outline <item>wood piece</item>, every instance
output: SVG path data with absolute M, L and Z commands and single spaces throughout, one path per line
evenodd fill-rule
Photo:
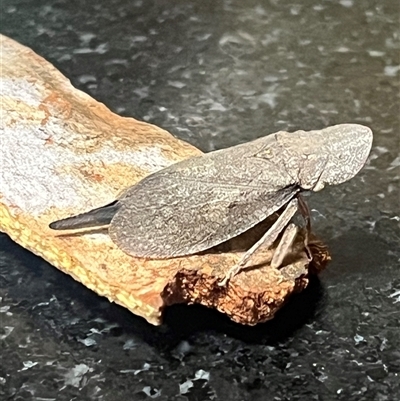
M 74 88 L 66 78 L 50 64 L 31 50 L 1 35 L 2 56 L 1 60 L 2 102 L 3 110 L 0 157 L 2 161 L 0 196 L 0 229 L 22 246 L 37 254 L 97 293 L 143 317 L 152 324 L 161 324 L 163 307 L 177 302 L 200 303 L 217 309 L 229 315 L 234 321 L 246 324 L 254 324 L 271 319 L 293 292 L 300 291 L 307 286 L 310 269 L 315 273 L 323 269 L 330 257 L 324 245 L 314 238 L 310 245 L 315 253 L 313 265 L 309 265 L 303 242 L 304 232 L 297 237 L 291 254 L 285 260 L 281 269 L 272 269 L 268 263 L 273 253 L 267 250 L 256 255 L 263 264 L 254 269 L 245 271 L 234 277 L 226 288 L 219 287 L 218 282 L 230 268 L 238 262 L 244 253 L 265 231 L 267 222 L 209 252 L 190 256 L 164 260 L 148 260 L 130 257 L 117 248 L 104 230 L 85 234 L 60 234 L 47 228 L 51 221 L 101 206 L 115 199 L 120 192 L 145 176 L 170 164 L 201 153 L 197 148 L 175 138 L 164 130 L 153 125 L 116 115 L 86 94 Z

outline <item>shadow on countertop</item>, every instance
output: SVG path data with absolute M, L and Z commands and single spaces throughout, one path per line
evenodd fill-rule
M 113 322 L 115 327 L 111 328 L 111 334 L 118 337 L 121 332 L 138 337 L 150 345 L 163 349 L 172 349 L 181 341 L 199 332 L 209 330 L 222 333 L 249 343 L 271 343 L 284 340 L 296 330 L 313 318 L 323 297 L 323 288 L 318 277 L 311 277 L 309 286 L 302 293 L 293 295 L 289 301 L 271 321 L 251 327 L 232 322 L 228 317 L 217 311 L 198 305 L 174 305 L 166 308 L 164 312 L 164 324 L 158 327 L 154 326 L 120 306 L 107 301 L 46 262 L 13 242 L 7 235 L 0 235 L 0 247 L 3 251 L 0 257 L 2 268 L 8 270 L 8 274 L 0 274 L 3 289 L 6 289 L 5 296 L 30 314 L 36 314 L 41 310 L 37 317 L 39 321 L 56 335 L 61 337 L 78 335 L 80 324 L 72 323 L 78 315 L 82 321 L 95 320 Z M 41 307 L 47 303 L 46 314 Z

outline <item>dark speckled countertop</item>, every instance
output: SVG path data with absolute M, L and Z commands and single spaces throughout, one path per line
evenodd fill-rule
M 400 150 L 399 87 L 400 65 L 399 6 L 397 0 L 217 1 L 150 1 L 3 0 L 1 10 L 1 32 L 30 47 L 60 69 L 77 86 L 118 113 L 152 122 L 206 151 L 246 141 L 278 130 L 314 129 L 346 121 L 369 125 L 376 134 L 370 160 L 362 172 L 346 185 L 326 189 L 310 198 L 315 230 L 330 246 L 334 259 L 327 270 L 303 293 L 293 298 L 272 322 L 252 328 L 233 324 L 225 316 L 201 307 L 176 306 L 167 310 L 164 327 L 155 327 L 95 294 L 0 234 L 0 314 L 1 330 L 0 399 L 20 401 L 82 400 L 121 401 L 129 400 L 226 401 L 358 400 L 393 401 L 400 399 L 400 193 Z

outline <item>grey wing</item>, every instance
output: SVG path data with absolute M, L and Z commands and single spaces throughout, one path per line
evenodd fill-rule
M 297 186 L 288 186 L 277 191 L 270 188 L 260 188 L 256 186 L 217 183 L 195 180 L 186 180 L 173 175 L 154 174 L 129 190 L 129 196 L 121 200 L 122 207 L 113 218 L 109 230 L 112 240 L 125 252 L 133 256 L 153 258 L 165 258 L 193 254 L 210 248 L 242 233 L 266 218 L 290 200 L 297 193 Z
M 246 231 L 276 211 L 291 199 L 298 192 L 299 187 L 287 173 L 279 158 L 275 136 L 271 135 L 251 142 L 182 161 L 147 177 L 136 185 L 128 189 L 120 199 L 121 206 L 111 222 L 109 232 L 112 239 L 126 253 L 136 256 L 154 258 L 164 258 L 187 255 L 206 250 Z M 273 157 L 259 157 L 260 154 L 276 155 Z

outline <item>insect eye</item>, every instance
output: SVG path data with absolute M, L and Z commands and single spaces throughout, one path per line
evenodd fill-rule
M 258 152 L 253 155 L 253 157 L 258 158 L 266 159 L 270 159 L 273 158 L 273 154 L 269 148 L 265 148 Z

